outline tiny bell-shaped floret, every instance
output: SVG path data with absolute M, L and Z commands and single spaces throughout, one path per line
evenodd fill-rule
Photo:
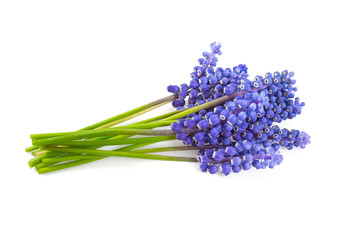
M 246 162 L 252 162 L 253 158 L 254 157 L 250 154 L 245 154 L 244 159 Z
M 236 115 L 234 114 L 230 114 L 227 119 L 227 123 L 228 123 L 232 125 L 234 125 L 236 123 L 237 119 Z
M 215 165 L 211 165 L 208 167 L 208 171 L 210 174 L 214 174 L 218 172 L 218 167 Z
M 248 162 L 243 162 L 242 164 L 242 168 L 245 170 L 249 170 L 251 168 L 251 164 Z
M 233 165 L 237 165 L 237 166 L 241 164 L 242 161 L 240 157 L 236 156 L 237 157 L 233 157 L 231 160 L 231 164 Z
M 222 163 L 220 166 L 220 170 L 223 175 L 226 176 L 230 173 L 231 169 L 231 165 L 228 163 Z
M 174 131 L 180 131 L 181 129 L 181 125 L 177 122 L 175 122 L 171 124 L 171 129 Z
M 198 155 L 198 160 L 200 164 L 208 164 L 210 160 L 209 159 L 206 155 L 200 155 L 199 157 Z
M 196 115 L 192 116 L 192 118 L 195 122 L 196 123 L 197 123 L 202 120 L 203 120 L 203 117 L 200 115 Z
M 239 173 L 241 170 L 241 166 L 239 165 L 232 165 L 232 171 L 235 173 Z
M 236 148 L 232 146 L 227 146 L 229 147 L 226 147 L 225 153 L 230 156 L 232 156 L 230 157 L 234 156 L 237 152 Z
M 205 119 L 202 120 L 197 123 L 197 127 L 200 129 L 206 129 L 207 128 L 209 124 L 207 120 Z
M 183 132 L 180 132 L 176 133 L 176 138 L 179 140 L 185 140 L 187 135 L 187 134 Z
M 203 132 L 198 132 L 194 134 L 194 140 L 198 142 L 203 142 L 205 137 Z
M 213 158 L 215 161 L 219 161 L 223 160 L 224 156 L 224 155 L 223 151 L 217 150 L 216 151 L 215 150 L 213 154 Z
M 226 122 L 223 127 L 226 132 L 228 132 L 232 131 L 232 130 L 234 126 L 228 122 Z
M 223 110 L 222 110 L 220 114 L 220 118 L 221 120 L 225 120 L 229 115 L 230 113 L 229 109 L 225 109 Z
M 214 126 L 220 123 L 220 117 L 218 115 L 214 114 L 215 115 L 210 116 L 209 121 L 209 123 L 213 126 Z
M 190 91 L 189 96 L 192 98 L 194 98 L 198 96 L 198 91 L 195 89 L 194 89 Z
M 184 123 L 184 126 L 187 128 L 191 128 L 195 126 L 195 121 L 192 119 L 186 119 Z
M 240 90 L 245 91 L 251 90 L 250 89 L 250 85 L 248 83 L 244 83 L 240 85 Z
M 190 88 L 194 89 L 199 87 L 199 83 L 195 80 L 191 80 L 190 83 Z
M 250 150 L 253 144 L 249 141 L 247 140 L 246 139 L 243 143 L 243 148 L 246 150 Z
M 179 87 L 175 85 L 169 85 L 167 88 L 168 92 L 175 93 L 179 92 Z

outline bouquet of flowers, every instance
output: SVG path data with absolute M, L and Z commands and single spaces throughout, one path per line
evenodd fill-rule
M 303 131 L 292 129 L 281 128 L 275 124 L 298 116 L 305 105 L 294 93 L 298 90 L 294 86 L 297 81 L 293 79 L 294 73 L 286 70 L 281 72 L 267 73 L 263 76 L 257 75 L 253 81 L 249 80 L 248 69 L 244 63 L 231 68 L 216 67 L 221 50 L 221 44 L 215 42 L 210 45 L 212 51 L 203 53 L 192 73 L 190 82 L 177 85 L 168 85 L 167 90 L 171 95 L 76 131 L 56 133 L 31 134 L 32 146 L 25 149 L 35 155 L 29 162 L 30 167 L 35 167 L 40 174 L 59 170 L 95 161 L 113 156 L 159 160 L 198 162 L 201 171 L 213 174 L 219 172 L 225 176 L 232 172 L 237 173 L 243 170 L 248 170 L 252 167 L 258 169 L 272 168 L 284 161 L 279 149 L 284 148 L 290 150 L 296 147 L 304 148 L 310 141 L 310 136 Z M 172 103 L 174 111 L 131 124 L 123 124 L 127 121 L 168 103 Z M 197 156 L 191 157 L 167 156 L 153 153 L 172 151 L 187 151 L 198 150 Z M 156 148 L 148 148 L 152 144 L 176 139 L 182 141 L 185 146 L 179 146 Z M 117 146 L 112 150 L 99 150 L 105 146 Z

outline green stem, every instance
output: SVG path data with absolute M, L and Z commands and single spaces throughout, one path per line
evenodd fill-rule
M 173 119 L 175 120 L 155 120 L 157 121 L 151 120 L 150 122 L 138 123 L 133 124 L 124 126 L 116 127 L 113 128 L 128 129 L 126 128 L 135 129 L 133 128 L 140 129 L 151 129 L 159 127 L 169 126 L 173 123 L 177 121 L 177 120 Z
M 173 115 L 181 112 L 185 110 L 183 109 L 179 110 L 177 110 L 167 113 L 154 117 L 147 119 L 141 121 L 130 125 L 129 126 L 137 124 L 141 124 L 146 123 L 157 121 L 162 121 L 167 118 Z
M 146 146 L 151 144 L 153 143 L 142 143 L 140 144 L 135 144 L 124 147 L 119 148 L 113 151 L 129 151 L 138 148 Z M 39 169 L 53 165 L 55 163 L 45 163 L 40 161 L 36 166 L 36 169 L 39 170 Z M 75 157 L 83 156 L 75 153 L 66 153 L 65 152 L 66 156 L 72 157 L 76 158 Z M 98 160 L 109 157 L 110 156 L 100 156 L 102 157 L 97 156 L 96 160 Z M 77 164 L 76 166 L 87 163 L 86 161 L 81 160 L 81 164 Z M 85 148 L 88 149 L 95 149 L 98 147 L 88 147 L 90 148 Z M 76 160 L 74 158 L 74 162 L 80 161 L 78 157 Z M 56 157 L 54 157 L 50 159 L 55 159 L 60 158 L 55 156 Z M 88 159 L 90 160 L 94 159 L 92 158 Z M 52 153 L 56 153 L 56 152 L 49 152 Z M 87 156 L 92 156 L 90 155 L 84 155 Z M 62 169 L 67 168 L 69 167 L 65 167 Z M 57 156 L 59 153 L 57 152 Z M 82 157 L 80 159 L 84 159 Z
M 109 123 L 101 126 L 95 129 L 99 129 L 108 128 L 117 125 L 124 122 L 141 115 L 152 110 L 157 108 L 168 103 L 169 102 L 167 102 L 154 106 L 147 109 L 134 114 L 127 117 L 125 117 L 115 121 Z
M 53 153 L 48 155 L 44 154 L 45 155 L 35 157 L 31 159 L 28 163 L 29 167 L 31 168 L 38 165 L 39 164 L 40 164 L 45 157 L 50 157 L 58 155 L 60 153 L 50 152 Z
M 42 159 L 42 163 L 51 164 L 49 163 L 53 164 L 63 162 L 71 161 L 75 160 L 92 159 L 96 159 L 100 157 L 96 155 L 75 155 L 73 156 L 60 157 L 52 158 L 46 158 Z
M 87 159 L 70 162 L 69 162 L 62 164 L 51 166 L 39 168 L 37 168 L 38 173 L 41 174 L 42 174 L 55 171 L 72 167 L 80 165 L 87 163 L 89 163 L 98 160 L 98 159 L 94 158 L 96 159 Z
M 27 152 L 31 152 L 36 150 L 39 148 L 36 146 L 33 146 L 25 148 L 26 153 Z
M 168 126 L 172 125 L 170 124 L 177 121 L 175 120 L 166 120 L 164 121 L 158 121 L 146 123 L 137 124 L 139 123 L 124 126 L 109 128 L 110 129 L 151 129 L 159 127 Z M 42 139 L 55 137 L 67 135 L 75 133 L 75 132 L 61 132 L 57 133 L 52 133 L 34 134 L 30 135 L 31 139 L 33 140 L 37 140 Z M 93 130 L 85 130 L 81 131 L 75 131 L 78 132 L 91 131 L 95 131 Z
M 173 135 L 169 135 L 171 136 L 162 136 L 150 137 L 136 138 L 124 139 L 104 140 L 76 140 L 72 141 L 64 142 L 61 143 L 62 146 L 79 146 L 83 147 L 90 146 L 96 146 L 98 147 L 105 146 L 131 144 L 146 143 L 148 142 L 153 143 L 163 141 L 174 140 L 177 138 Z
M 99 159 L 109 157 L 104 155 L 100 157 L 97 155 L 92 155 L 88 154 L 86 155 L 78 155 L 62 157 L 50 158 L 45 158 L 41 161 L 44 163 L 49 163 L 53 164 L 63 162 L 76 160 L 91 159 Z M 133 150 L 130 152 L 137 153 L 152 153 L 159 152 L 178 151 L 182 151 L 197 150 L 201 149 L 201 148 L 193 146 L 179 146 L 177 147 L 173 147 L 153 148 L 149 149 Z M 113 150 L 115 151 L 119 151 L 124 152 L 128 151 L 124 148 L 122 148 L 118 150 Z M 212 149 L 215 146 L 211 146 Z M 150 144 L 152 143 L 148 143 L 146 145 Z
M 67 135 L 49 138 L 45 139 L 33 140 L 33 145 L 38 146 L 46 145 L 55 144 L 72 140 L 87 138 L 102 136 L 128 135 L 156 135 L 160 136 L 169 135 L 175 135 L 176 132 L 168 130 L 158 130 L 138 129 L 100 129 L 96 130 L 86 130 L 74 132 L 68 132 Z
M 86 154 L 90 154 L 102 156 L 117 156 L 122 157 L 139 158 L 146 159 L 163 160 L 184 161 L 188 161 L 195 162 L 194 158 L 182 157 L 167 156 L 161 155 L 155 155 L 143 153 L 127 152 L 120 151 L 98 150 L 91 150 L 74 148 L 60 147 L 51 147 L 46 146 L 44 149 L 53 151 L 64 152 L 69 152 Z
M 118 121 L 118 120 L 140 112 L 144 113 L 154 109 L 155 106 L 160 106 L 164 104 L 172 101 L 176 99 L 176 95 L 174 94 L 169 96 L 149 103 L 134 109 L 126 112 L 107 119 L 97 123 L 81 129 L 79 130 L 89 130 L 98 128 L 103 126 L 104 125 L 108 125 L 109 123 Z
M 92 155 L 88 154 L 86 155 L 78 155 L 62 157 L 50 158 L 45 158 L 41 161 L 44 163 L 53 163 L 51 164 L 58 163 L 68 161 L 78 160 L 89 159 L 99 159 L 109 157 L 104 155 L 100 157 L 97 155 Z M 147 153 L 162 152 L 173 151 L 194 150 L 199 150 L 200 148 L 193 146 L 179 146 L 177 147 L 171 147 L 157 148 L 145 149 L 137 150 L 133 150 L 130 152 L 139 153 Z M 125 149 L 126 148 L 122 148 L 113 151 L 118 151 L 125 152 L 130 150 L 129 148 Z M 144 147 L 146 145 L 152 144 L 150 143 L 143 143 Z M 130 146 L 133 148 L 134 144 Z M 140 145 L 135 146 L 138 148 L 139 146 Z
M 69 152 L 84 153 L 88 153 L 103 156 L 103 155 L 108 156 L 115 156 L 135 158 L 170 161 L 179 161 L 194 162 L 198 161 L 195 158 L 183 157 L 166 156 L 160 155 L 156 155 L 140 153 L 124 152 L 117 151 L 95 150 L 74 149 L 72 148 L 63 148 L 59 149 L 58 147 L 44 147 L 48 150 L 59 151 Z M 97 157 L 93 159 L 86 159 L 70 162 L 38 169 L 39 174 L 47 173 L 48 172 L 60 170 L 62 169 L 80 165 L 86 163 L 98 160 Z
M 157 148 L 143 149 L 137 150 L 133 150 L 130 152 L 139 153 L 151 153 L 160 152 L 177 151 L 185 151 L 196 150 L 213 148 L 217 147 L 215 146 L 210 146 L 210 145 L 205 147 L 187 146 L 167 147 Z

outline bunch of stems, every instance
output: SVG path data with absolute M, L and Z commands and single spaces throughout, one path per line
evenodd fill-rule
M 55 171 L 71 167 L 80 165 L 113 156 L 158 160 L 195 162 L 197 158 L 181 157 L 151 154 L 153 153 L 171 151 L 198 150 L 204 148 L 212 148 L 216 146 L 205 146 L 201 148 L 192 146 L 153 148 L 137 149 L 159 142 L 164 141 L 175 140 L 176 132 L 169 130 L 158 130 L 156 128 L 169 126 L 180 119 L 204 109 L 208 109 L 220 105 L 237 96 L 245 94 L 245 91 L 239 91 L 234 94 L 222 97 L 198 106 L 174 111 L 128 125 L 115 126 L 171 102 L 177 98 L 176 94 L 171 95 L 118 115 L 81 129 L 77 131 L 71 132 L 36 134 L 31 134 L 32 146 L 25 149 L 32 153 L 34 157 L 29 162 L 30 167 L 35 167 L 39 174 Z M 114 150 L 100 150 L 99 148 L 106 146 L 117 146 L 122 145 Z M 248 92 L 255 90 L 251 89 Z

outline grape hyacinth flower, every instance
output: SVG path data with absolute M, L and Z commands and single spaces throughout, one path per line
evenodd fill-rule
M 282 72 L 266 73 L 264 77 L 259 75 L 252 81 L 248 80 L 247 67 L 242 65 L 224 69 L 220 68 L 208 70 L 206 75 L 201 74 L 201 81 L 196 74 L 192 73 L 191 91 L 197 91 L 197 98 L 193 100 L 190 94 L 187 104 L 193 106 L 201 105 L 203 100 L 210 98 L 212 100 L 222 96 L 230 95 L 240 91 L 247 91 L 220 105 L 213 108 L 206 109 L 201 112 L 202 119 L 201 124 L 190 128 L 177 122 L 172 125 L 172 130 L 187 134 L 187 140 L 183 144 L 195 146 L 205 146 L 213 149 L 206 164 L 202 163 L 200 167 L 202 171 L 208 170 L 212 174 L 219 171 L 225 175 L 229 174 L 231 169 L 236 172 L 254 167 L 258 169 L 267 167 L 272 168 L 282 162 L 282 156 L 279 151 L 280 146 L 290 150 L 296 147 L 304 148 L 310 141 L 310 136 L 304 132 L 297 130 L 280 129 L 274 122 L 280 123 L 284 120 L 293 118 L 300 114 L 302 108 L 305 104 L 294 95 L 297 90 L 293 85 L 297 82 L 292 78 L 295 74 L 286 70 Z M 200 88 L 200 84 L 207 84 L 206 93 Z M 185 122 L 193 118 L 198 115 L 190 115 L 185 118 Z M 200 133 L 204 136 L 200 140 L 194 136 Z M 199 150 L 200 159 L 206 154 Z
M 284 160 L 280 153 L 281 149 L 305 148 L 310 142 L 310 136 L 301 130 L 281 128 L 276 124 L 301 114 L 305 104 L 295 95 L 297 88 L 295 87 L 294 72 L 285 70 L 281 72 L 267 73 L 263 76 L 259 75 L 255 76 L 254 80 L 249 80 L 248 69 L 245 64 L 240 64 L 230 68 L 217 67 L 218 58 L 221 54 L 221 44 L 215 42 L 210 45 L 210 52 L 204 52 L 191 73 L 189 82 L 178 85 L 171 85 L 166 88 L 172 95 L 82 129 L 76 132 L 32 135 L 33 146 L 26 150 L 33 152 L 36 157 L 29 162 L 30 166 L 35 167 L 39 173 L 43 173 L 62 169 L 101 159 L 110 156 L 118 156 L 162 160 L 185 161 L 195 161 L 199 163 L 200 170 L 211 174 L 220 173 L 225 176 L 231 173 L 238 173 L 253 168 L 258 169 L 273 168 Z M 168 113 L 130 125 L 112 127 L 171 101 L 175 111 Z M 196 158 L 175 157 L 151 154 L 156 152 L 177 151 L 182 150 L 199 150 Z M 170 140 L 178 139 L 185 145 L 182 147 L 137 149 L 157 142 Z M 97 150 L 106 145 L 129 145 L 113 151 Z M 154 128 L 168 126 L 170 130 L 154 130 Z M 146 135 L 149 137 L 131 138 L 137 135 Z

